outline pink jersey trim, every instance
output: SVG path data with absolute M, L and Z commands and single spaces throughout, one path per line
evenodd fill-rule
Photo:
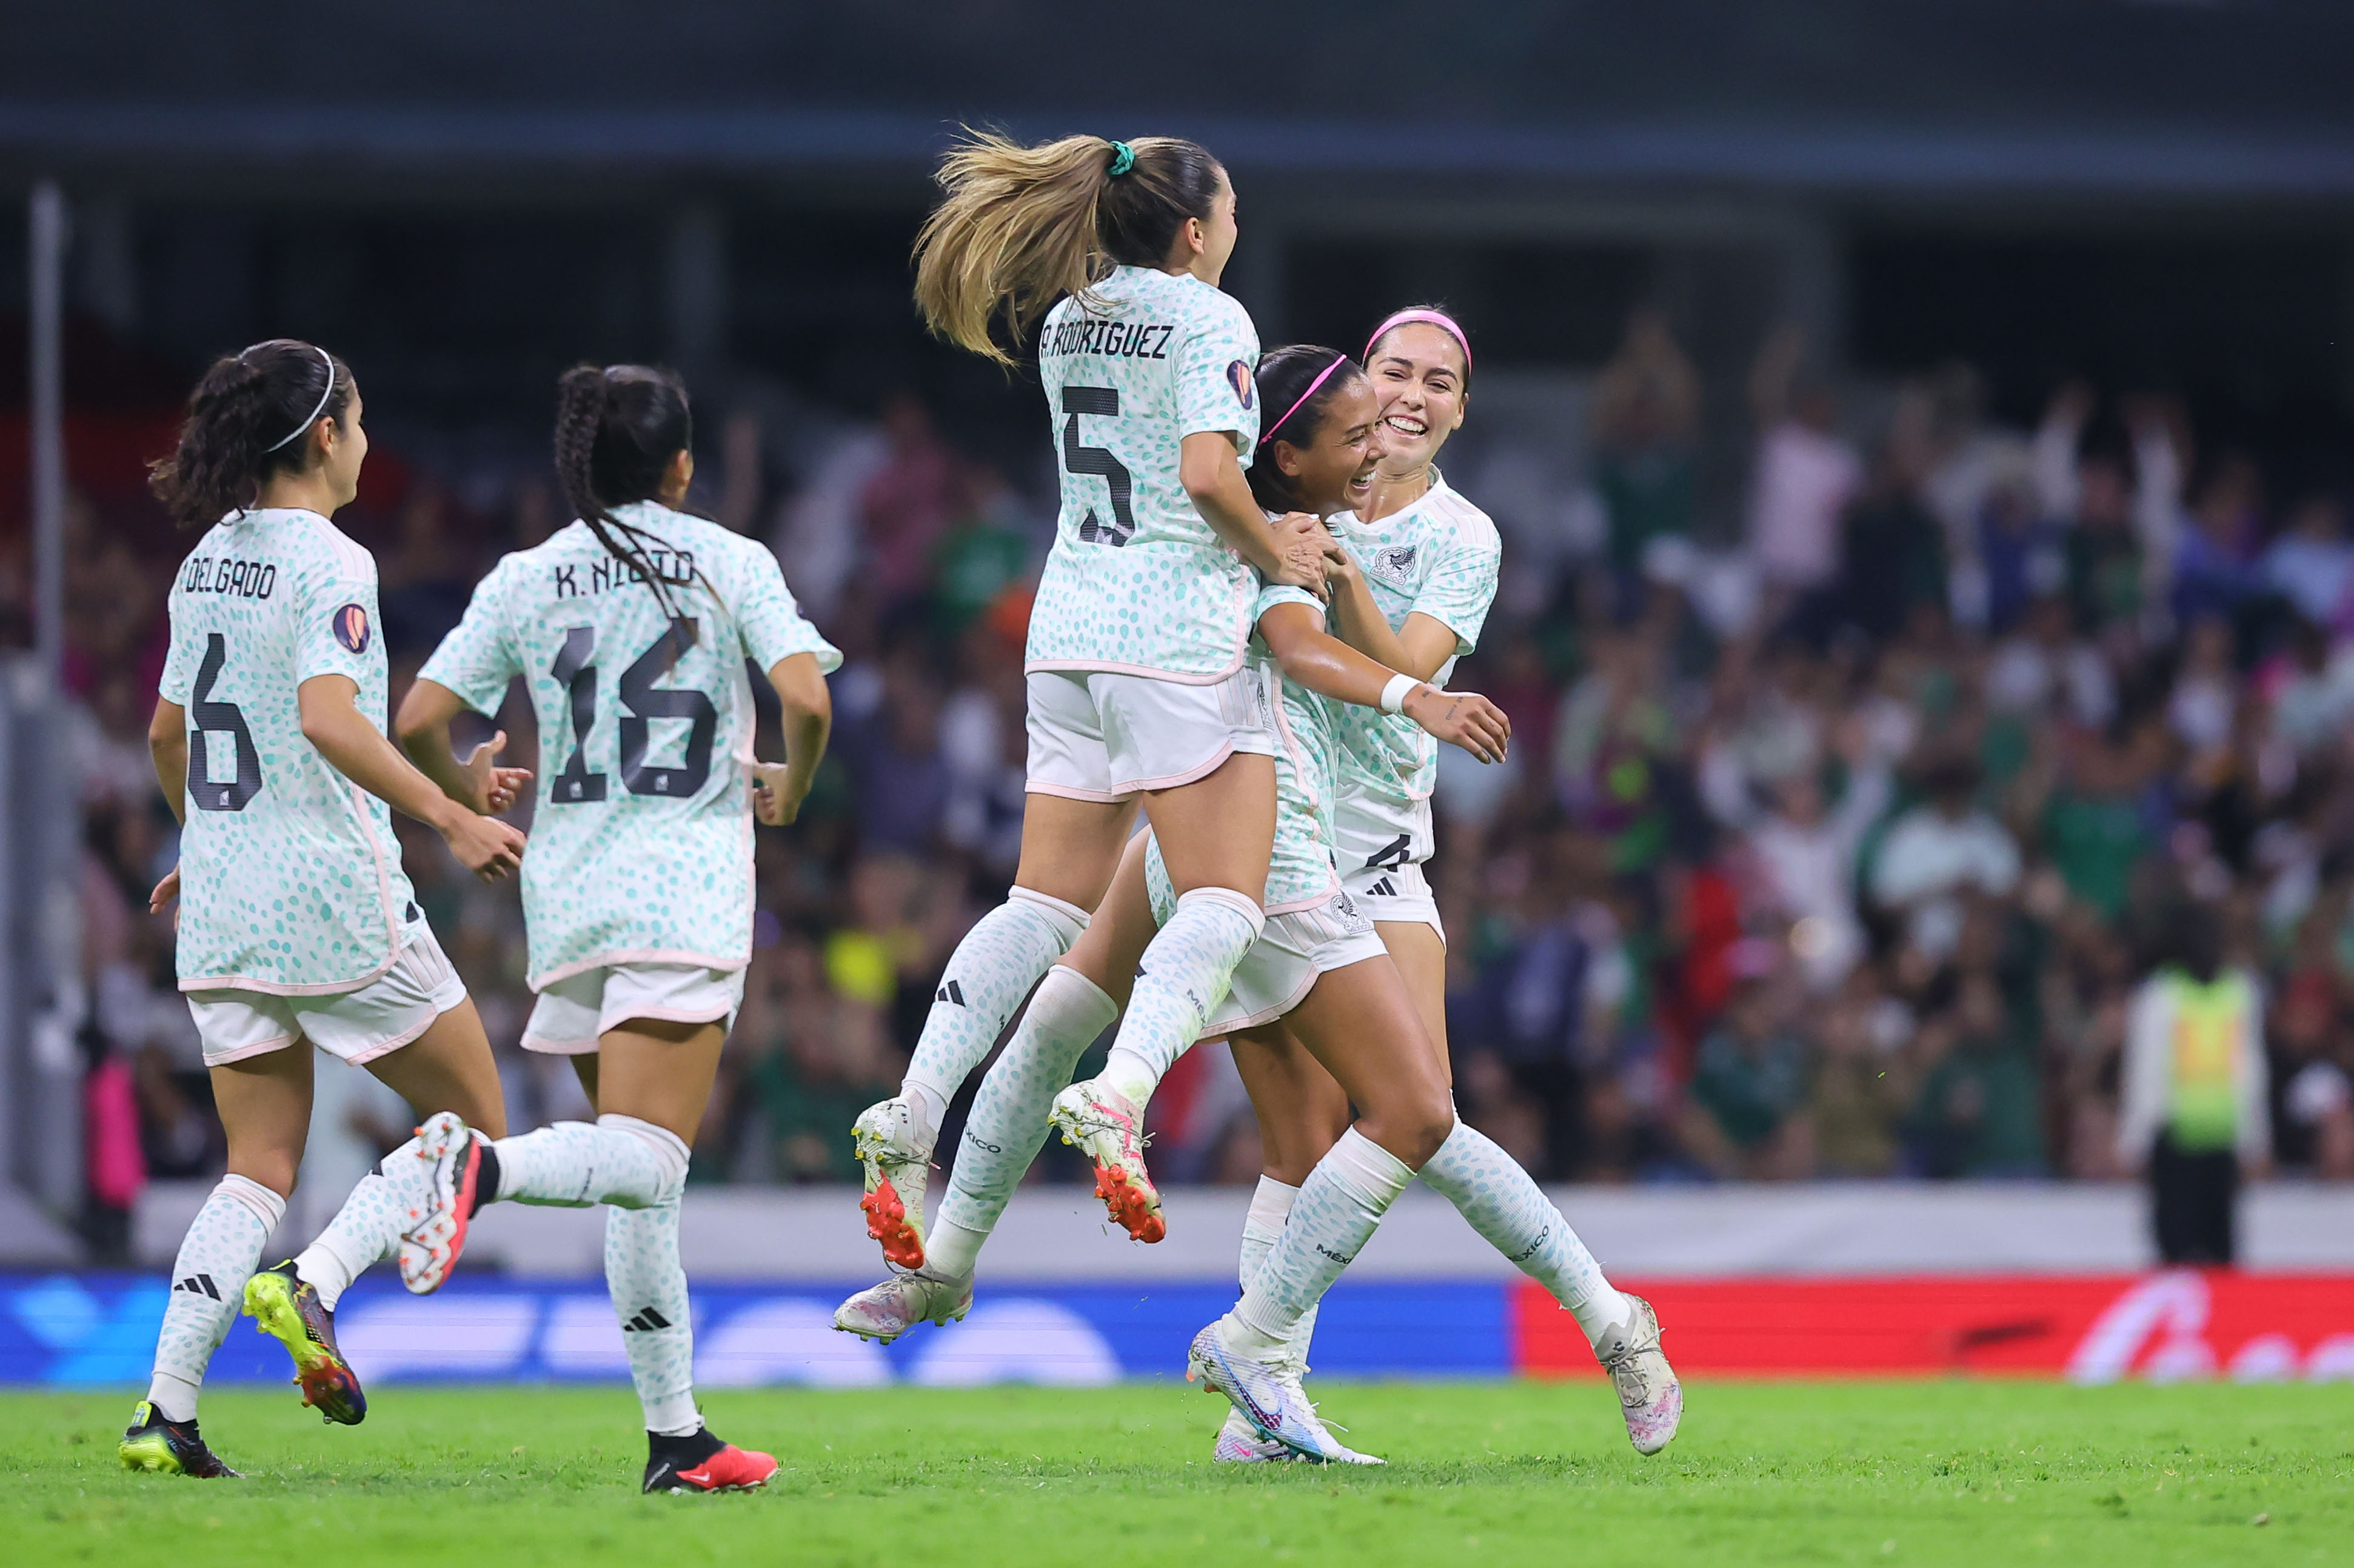
M 611 951 L 558 967 L 527 980 L 528 988 L 536 993 L 557 982 L 594 969 L 637 964 L 663 964 L 702 968 L 726 973 L 745 969 L 748 962 L 748 955 L 726 958 L 695 952 L 661 949 L 630 949 Z
M 1136 664 L 1080 660 L 1060 661 L 1026 661 L 1024 666 L 1024 674 L 1042 673 L 1117 673 L 1186 685 L 1214 685 L 1231 678 L 1243 667 L 1246 646 L 1238 644 L 1232 662 L 1216 673 L 1206 674 L 1180 673 Z

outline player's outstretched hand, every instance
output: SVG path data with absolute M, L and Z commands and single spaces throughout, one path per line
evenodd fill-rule
M 1509 717 L 1490 700 L 1477 694 L 1450 692 L 1424 683 L 1406 696 L 1402 711 L 1432 736 L 1465 749 L 1484 763 L 1498 763 L 1505 760 L 1511 727 Z
M 478 746 L 461 763 L 472 787 L 472 798 L 465 802 L 479 814 L 496 815 L 512 807 L 534 775 L 527 768 L 497 767 L 494 760 L 507 744 L 507 733 L 501 729 L 487 742 Z
M 1330 537 L 1319 519 L 1309 514 L 1292 513 L 1276 519 L 1272 526 L 1278 569 L 1268 580 L 1273 584 L 1299 588 L 1322 597 L 1325 593 L 1326 561 L 1325 544 Z
M 757 819 L 764 825 L 779 827 L 790 825 L 795 821 L 809 788 L 808 779 L 796 783 L 790 765 L 755 762 L 749 766 Z
M 179 897 L 181 889 L 181 872 L 176 866 L 163 877 L 152 891 L 149 907 L 151 914 L 162 914 L 169 905 Z
M 465 813 L 444 831 L 445 841 L 459 862 L 484 882 L 494 882 L 518 871 L 525 845 L 525 835 L 514 826 L 494 817 Z

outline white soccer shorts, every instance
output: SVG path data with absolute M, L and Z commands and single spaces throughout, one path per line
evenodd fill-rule
M 1248 664 L 1228 679 L 1205 686 L 1107 672 L 1034 672 L 1027 676 L 1028 791 L 1085 800 L 1117 801 L 1140 792 L 1172 788 L 1206 777 L 1236 752 L 1275 756 L 1279 747 L 1267 672 Z
M 1212 1039 L 1276 1021 L 1300 1004 L 1320 976 L 1370 959 L 1387 957 L 1386 948 L 1363 911 L 1345 891 L 1338 891 L 1312 908 L 1267 916 L 1263 933 L 1234 970 L 1226 998 L 1204 1030 L 1202 1039 Z
M 548 983 L 539 993 L 520 1042 L 525 1050 L 551 1054 L 594 1054 L 603 1033 L 636 1019 L 696 1023 L 724 1021 L 731 1031 L 745 993 L 746 969 L 721 970 L 695 965 L 634 963 L 593 968 Z
M 1430 800 L 1402 801 L 1343 789 L 1334 814 L 1336 856 L 1343 886 L 1374 922 L 1426 923 L 1445 941 L 1447 936 L 1423 866 L 1435 852 Z
M 404 926 L 400 955 L 380 977 L 358 989 L 327 995 L 283 996 L 233 988 L 186 992 L 208 1068 L 284 1049 L 303 1038 L 355 1066 L 368 1063 L 416 1040 L 441 1014 L 466 1000 L 465 987 L 451 965 L 428 923 L 420 915 Z

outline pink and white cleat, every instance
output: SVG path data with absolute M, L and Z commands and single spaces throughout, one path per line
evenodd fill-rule
M 1638 1453 L 1648 1456 L 1662 1450 L 1677 1435 L 1683 1405 L 1681 1385 L 1662 1351 L 1659 1321 L 1653 1307 L 1641 1297 L 1625 1294 L 1631 1309 L 1628 1319 L 1611 1330 L 1596 1352 L 1618 1393 L 1630 1441 Z
M 476 1200 L 481 1161 L 481 1139 L 454 1112 L 437 1113 L 418 1128 L 413 1155 L 426 1166 L 411 1177 L 419 1182 L 410 1198 L 398 1249 L 398 1262 L 404 1284 L 413 1294 L 430 1294 L 444 1283 L 461 1255 Z
M 1049 1110 L 1049 1122 L 1067 1144 L 1079 1148 L 1091 1161 L 1097 1177 L 1097 1196 L 1105 1202 L 1108 1216 L 1136 1240 L 1150 1244 L 1161 1241 L 1167 1234 L 1159 1196 L 1143 1161 L 1143 1109 L 1097 1079 L 1070 1085 L 1055 1097 Z

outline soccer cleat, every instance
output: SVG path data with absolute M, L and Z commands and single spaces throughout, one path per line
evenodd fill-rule
M 314 1286 L 302 1279 L 291 1260 L 249 1277 L 243 1295 L 244 1312 L 254 1319 L 260 1330 L 284 1343 L 293 1360 L 304 1405 L 318 1409 L 325 1422 L 355 1425 L 364 1420 L 367 1404 L 358 1377 L 340 1353 L 334 1338 L 332 1310 L 322 1303 Z
M 476 1200 L 482 1153 L 479 1137 L 453 1112 L 443 1111 L 431 1116 L 417 1130 L 419 1145 L 413 1153 L 423 1168 L 402 1172 L 414 1184 L 398 1249 L 398 1262 L 404 1285 L 414 1294 L 429 1294 L 440 1287 L 461 1255 Z
M 649 1432 L 649 1457 L 642 1487 L 642 1492 L 705 1493 L 755 1489 L 766 1484 L 779 1467 L 775 1457 L 764 1452 L 743 1450 L 716 1438 L 706 1427 L 687 1437 L 673 1437 Z
M 133 1420 L 118 1446 L 118 1458 L 125 1469 L 139 1472 L 184 1475 L 195 1478 L 241 1478 L 239 1474 L 213 1454 L 201 1437 L 197 1421 L 170 1422 L 148 1402 L 143 1400 L 134 1409 Z
M 1274 1441 L 1304 1458 L 1323 1463 L 1377 1464 L 1383 1461 L 1350 1450 L 1331 1435 L 1299 1385 L 1277 1365 L 1236 1353 L 1229 1348 L 1221 1330 L 1227 1319 L 1223 1318 L 1197 1333 L 1190 1346 L 1186 1377 L 1226 1396 L 1253 1432 L 1261 1438 Z
M 1134 1239 L 1149 1244 L 1161 1241 L 1167 1233 L 1159 1197 L 1143 1160 L 1142 1110 L 1116 1091 L 1091 1080 L 1067 1086 L 1054 1098 L 1048 1118 L 1066 1144 L 1079 1148 L 1092 1162 L 1097 1179 L 1096 1195 L 1104 1202 L 1109 1217 Z
M 895 1097 L 869 1107 L 853 1124 L 854 1145 L 864 1172 L 864 1192 L 859 1205 L 866 1217 L 867 1234 L 881 1244 L 885 1260 L 896 1267 L 919 1269 L 925 1261 L 923 1243 L 924 1205 L 932 1150 L 918 1140 L 910 1107 L 904 1097 Z
M 1237 1410 L 1229 1409 L 1214 1445 L 1213 1462 L 1220 1463 L 1310 1462 L 1279 1441 L 1260 1437 Z
M 1664 1448 L 1676 1436 L 1682 1410 L 1681 1387 L 1663 1352 L 1657 1312 L 1646 1299 L 1626 1293 L 1632 1310 L 1627 1321 L 1614 1328 L 1596 1354 L 1618 1393 L 1630 1441 L 1638 1453 L 1650 1456 Z
M 973 1304 L 973 1282 L 970 1277 L 961 1281 L 941 1281 L 917 1272 L 893 1277 L 844 1300 L 834 1314 L 834 1328 L 888 1344 L 923 1320 L 943 1325 L 964 1319 Z

